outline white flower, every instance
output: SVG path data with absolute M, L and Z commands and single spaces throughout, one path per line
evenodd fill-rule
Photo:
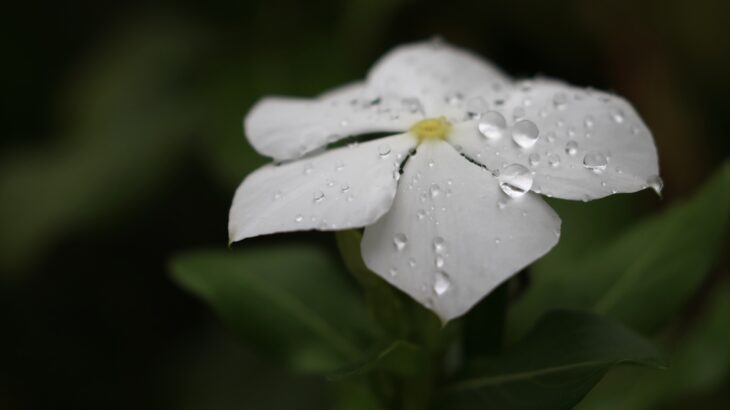
M 560 219 L 537 193 L 566 199 L 590 200 L 619 192 L 633 192 L 650 186 L 659 189 L 657 156 L 651 133 L 628 102 L 612 94 L 573 87 L 555 80 L 539 79 L 516 83 L 479 57 L 439 41 L 400 46 L 383 57 L 370 71 L 365 81 L 351 84 L 312 99 L 269 97 L 258 102 L 245 118 L 245 133 L 255 149 L 276 161 L 250 174 L 237 190 L 230 213 L 229 229 L 231 241 L 278 232 L 315 229 L 330 230 L 365 227 L 361 250 L 366 266 L 446 320 L 460 316 L 506 279 L 546 253 L 559 241 Z M 347 136 L 389 131 L 391 136 L 327 150 L 323 148 Z

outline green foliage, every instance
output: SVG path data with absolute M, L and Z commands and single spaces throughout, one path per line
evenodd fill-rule
M 363 301 L 341 274 L 335 257 L 312 245 L 288 244 L 257 248 L 251 247 L 241 251 L 206 251 L 190 253 L 176 258 L 172 266 L 175 279 L 184 287 L 210 303 L 233 330 L 246 341 L 293 369 L 300 371 L 329 372 L 359 358 L 363 342 L 368 334 Z
M 559 308 L 589 309 L 618 319 L 635 329 L 648 333 L 654 332 L 677 314 L 679 310 L 697 290 L 716 260 L 728 229 L 728 217 L 730 213 L 730 163 L 726 163 L 691 200 L 673 206 L 663 213 L 649 218 L 608 242 L 595 248 L 570 262 L 535 272 L 530 290 L 510 310 L 510 321 L 512 336 L 523 333 L 545 310 Z
M 648 342 L 618 323 L 589 313 L 560 311 L 546 315 L 527 336 L 504 354 L 468 365 L 463 375 L 442 390 L 441 399 L 444 408 L 473 409 L 493 408 L 516 409 L 567 409 L 577 404 L 600 379 L 611 366 L 622 363 L 630 363 L 655 367 L 664 367 L 664 362 L 657 350 Z
M 392 373 L 401 376 L 415 376 L 424 371 L 430 357 L 426 354 L 425 350 L 418 346 L 409 342 L 397 340 L 384 347 L 373 349 L 372 353 L 368 355 L 362 360 L 348 365 L 328 375 L 328 379 L 332 381 L 340 381 L 351 377 L 360 376 L 376 370 Z
M 648 374 L 644 369 L 634 368 L 627 368 L 610 375 L 597 386 L 579 407 L 584 410 L 616 409 L 635 410 L 666 407 L 682 399 L 690 401 L 694 395 L 710 392 L 725 383 L 730 375 L 730 328 L 727 324 L 730 316 L 730 285 L 724 283 L 713 291 L 708 299 L 705 310 L 696 323 L 692 323 L 681 340 L 673 342 L 670 348 L 672 363 L 670 369 L 666 372 Z

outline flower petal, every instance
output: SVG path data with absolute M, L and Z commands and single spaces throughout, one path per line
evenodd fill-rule
M 408 153 L 416 145 L 416 140 L 407 133 L 356 145 L 330 150 L 317 156 L 281 165 L 267 165 L 249 175 L 237 189 L 229 215 L 229 234 L 231 242 L 269 233 L 315 229 L 322 230 L 344 229 L 363 226 L 374 222 L 390 208 L 397 186 L 396 177 L 401 163 Z
M 475 54 L 440 41 L 427 41 L 400 46 L 389 52 L 376 63 L 368 74 L 368 84 L 380 90 L 386 90 L 404 98 L 410 97 L 419 99 L 427 116 L 445 116 L 453 121 L 462 120 L 467 105 L 481 105 L 486 109 L 491 103 L 492 97 L 508 88 L 510 80 L 495 67 Z
M 386 280 L 434 311 L 445 321 L 461 315 L 502 282 L 548 251 L 558 242 L 560 218 L 539 196 L 529 193 L 517 198 L 511 198 L 502 192 L 497 182 L 487 171 L 463 158 L 447 143 L 441 141 L 423 142 L 407 163 L 391 210 L 374 224 L 366 228 L 362 243 L 362 255 L 367 266 Z
M 414 122 L 422 118 L 422 114 L 400 99 L 388 98 L 377 92 L 368 89 L 361 83 L 355 83 L 331 91 L 315 99 L 279 97 L 267 97 L 261 100 L 249 111 L 244 121 L 245 132 L 249 141 L 256 150 L 277 160 L 284 160 L 298 157 L 348 136 L 376 132 L 403 132 Z
M 494 170 L 516 163 L 526 166 L 534 171 L 533 191 L 565 199 L 595 199 L 619 192 L 634 192 L 650 186 L 657 190 L 661 188 L 660 184 L 657 154 L 651 133 L 631 105 L 623 98 L 602 92 L 575 88 L 556 81 L 539 80 L 517 88 L 499 111 L 508 121 L 501 137 L 485 138 L 478 130 L 478 122 L 460 124 L 454 128 L 450 141 L 461 149 L 464 154 Z M 529 138 L 524 142 L 525 132 L 523 119 L 535 124 L 539 133 L 537 142 L 530 146 Z M 523 138 L 522 144 L 528 147 L 520 147 L 519 138 Z

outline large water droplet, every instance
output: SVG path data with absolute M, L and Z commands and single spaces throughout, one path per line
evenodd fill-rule
M 531 120 L 522 120 L 514 124 L 512 131 L 513 141 L 522 148 L 530 148 L 537 142 L 539 135 L 539 131 L 536 125 Z
M 478 130 L 484 137 L 490 140 L 495 140 L 501 137 L 506 126 L 506 119 L 499 112 L 493 111 L 488 111 L 482 115 L 481 119 L 478 124 Z
M 578 145 L 576 141 L 571 140 L 566 143 L 565 151 L 568 155 L 572 156 L 576 155 L 576 154 L 578 150 Z
M 437 272 L 435 278 L 434 282 L 433 289 L 437 296 L 441 296 L 450 289 L 451 283 L 449 278 L 447 274 L 443 272 Z
M 523 195 L 532 188 L 533 178 L 528 168 L 520 164 L 512 164 L 503 169 L 499 177 L 499 183 L 502 190 L 509 196 L 515 198 Z
M 434 238 L 433 243 L 434 250 L 436 253 L 440 253 L 444 251 L 445 249 L 445 240 L 441 237 L 438 237 Z
M 649 179 L 649 186 L 659 195 L 660 195 L 664 185 L 664 183 L 660 176 L 657 175 Z
M 378 155 L 382 158 L 386 158 L 391 152 L 391 148 L 389 144 L 383 143 L 378 146 Z
M 394 245 L 397 251 L 401 251 L 406 247 L 407 243 L 407 236 L 402 233 L 398 233 L 394 235 L 393 241 Z
M 593 171 L 594 172 L 599 173 L 606 169 L 608 161 L 605 155 L 599 152 L 589 152 L 584 156 L 583 163 L 584 167 Z

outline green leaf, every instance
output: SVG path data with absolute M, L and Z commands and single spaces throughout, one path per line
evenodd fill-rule
M 730 162 L 727 162 L 705 186 L 690 200 L 673 206 L 662 214 L 651 217 L 591 252 L 587 252 L 573 263 L 538 272 L 533 277 L 532 286 L 510 311 L 511 336 L 521 334 L 545 311 L 557 308 L 588 309 L 619 319 L 636 330 L 649 333 L 655 331 L 671 319 L 696 291 L 717 259 L 727 229 L 730 210 Z
M 360 296 L 346 281 L 336 256 L 312 245 L 294 244 L 279 244 L 266 247 L 251 247 L 238 251 L 200 251 L 177 257 L 172 266 L 174 277 L 181 285 L 209 303 L 235 332 L 247 342 L 298 371 L 329 372 L 361 357 L 361 346 L 368 335 L 366 314 Z
M 730 287 L 726 282 L 714 289 L 705 308 L 686 331 L 686 335 L 671 348 L 672 367 L 666 372 L 648 374 L 644 369 L 623 369 L 602 381 L 580 406 L 581 409 L 614 409 L 637 410 L 653 408 L 664 408 L 682 398 L 690 399 L 695 395 L 702 395 L 722 388 L 730 375 L 730 330 L 727 323 L 730 312 Z
M 397 290 L 377 275 L 368 269 L 362 258 L 360 248 L 362 234 L 357 230 L 335 231 L 337 245 L 345 265 L 359 283 L 364 292 L 367 303 L 375 320 L 391 338 L 404 338 L 408 330 L 408 324 L 403 304 L 399 297 Z
M 426 352 L 420 347 L 407 341 L 397 340 L 384 347 L 377 348 L 363 360 L 357 362 L 346 366 L 329 375 L 328 379 L 332 381 L 338 381 L 366 374 L 376 370 L 383 370 L 397 375 L 404 376 L 414 375 L 422 371 L 429 358 Z
M 623 363 L 630 363 L 655 367 L 663 367 L 664 363 L 659 353 L 650 343 L 617 322 L 589 313 L 560 311 L 547 314 L 526 337 L 503 355 L 486 359 L 470 368 L 454 382 L 446 386 L 442 393 L 441 399 L 448 408 L 469 409 L 473 408 L 546 409 L 567 409 L 578 403 L 602 377 L 611 366 Z

